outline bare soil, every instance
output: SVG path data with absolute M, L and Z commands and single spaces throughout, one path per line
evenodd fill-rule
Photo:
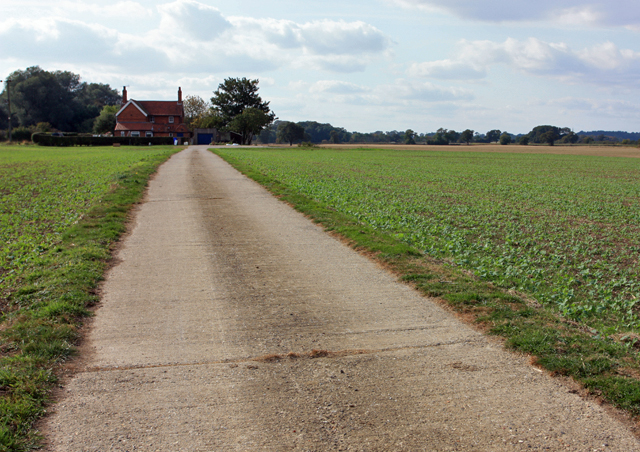
M 137 209 L 134 226 L 118 252 L 119 263 L 109 271 L 97 313 L 73 377 L 63 389 L 43 429 L 49 451 L 331 451 L 509 451 L 516 450 L 625 451 L 640 450 L 640 445 L 628 429 L 595 402 L 579 397 L 576 391 L 529 365 L 526 357 L 514 355 L 457 320 L 452 315 L 326 233 L 202 147 L 190 147 L 164 164 L 150 185 L 147 201 Z

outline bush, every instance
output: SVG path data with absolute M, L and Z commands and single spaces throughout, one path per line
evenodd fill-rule
M 33 131 L 30 129 L 26 127 L 17 127 L 12 130 L 12 137 L 11 137 L 13 141 L 30 141 Z
M 507 133 L 506 132 L 502 134 L 499 139 L 499 143 L 502 145 L 507 145 L 511 143 L 512 141 L 512 140 L 511 136 Z
M 520 145 L 528 145 L 529 143 L 529 136 L 527 135 L 522 135 L 524 136 L 520 137 L 519 142 Z
M 438 135 L 432 139 L 428 139 L 427 142 L 428 145 L 447 145 L 450 143 L 446 139 L 439 135 Z
M 44 132 L 44 133 L 52 131 L 52 127 L 50 123 L 46 122 L 40 122 L 36 124 L 35 128 L 35 132 Z
M 315 144 L 309 141 L 305 141 L 298 144 L 298 147 L 318 147 Z
M 58 134 L 33 133 L 32 141 L 41 146 L 108 146 L 117 143 L 124 145 L 146 146 L 150 145 L 172 145 L 175 137 L 98 137 L 90 135 L 66 134 L 62 136 Z M 180 142 L 184 141 L 185 137 L 179 137 Z

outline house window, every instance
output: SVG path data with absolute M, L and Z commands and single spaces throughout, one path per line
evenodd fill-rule
M 146 137 L 153 137 L 153 132 L 149 131 L 148 130 L 145 134 Z
M 121 137 L 122 137 L 126 136 L 126 132 L 125 131 L 121 131 Z
M 155 123 L 155 118 L 152 116 L 150 116 L 149 119 L 151 123 Z
M 138 131 L 132 131 L 131 134 L 132 137 L 140 137 L 140 132 Z
M 174 118 L 173 116 L 169 116 L 169 123 L 174 123 Z
M 173 137 L 173 133 L 169 133 L 169 137 Z

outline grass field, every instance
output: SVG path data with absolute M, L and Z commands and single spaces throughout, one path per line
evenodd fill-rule
M 640 412 L 639 360 L 637 351 L 640 328 L 638 301 L 640 294 L 640 159 L 562 154 L 409 150 L 268 148 L 264 149 L 218 149 L 217 153 L 312 217 L 349 239 L 355 246 L 375 252 L 394 271 L 428 295 L 439 297 L 487 330 L 506 338 L 508 345 L 531 354 L 543 366 L 556 373 L 572 376 L 597 393 L 637 416 Z M 395 252 L 392 244 L 404 245 L 406 251 Z
M 82 318 L 89 314 L 88 307 L 97 300 L 95 289 L 103 274 L 110 256 L 110 248 L 124 230 L 128 210 L 142 195 L 148 178 L 159 165 L 178 149 L 173 147 L 69 148 L 44 148 L 29 146 L 1 146 L 0 151 L 0 330 L 0 451 L 26 450 L 37 444 L 38 438 L 32 428 L 33 422 L 44 413 L 50 387 L 56 380 L 55 367 L 72 354 Z

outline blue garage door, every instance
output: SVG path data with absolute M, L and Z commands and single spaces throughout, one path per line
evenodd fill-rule
M 198 134 L 198 143 L 196 144 L 202 145 L 206 145 L 211 143 L 213 139 L 213 134 Z

